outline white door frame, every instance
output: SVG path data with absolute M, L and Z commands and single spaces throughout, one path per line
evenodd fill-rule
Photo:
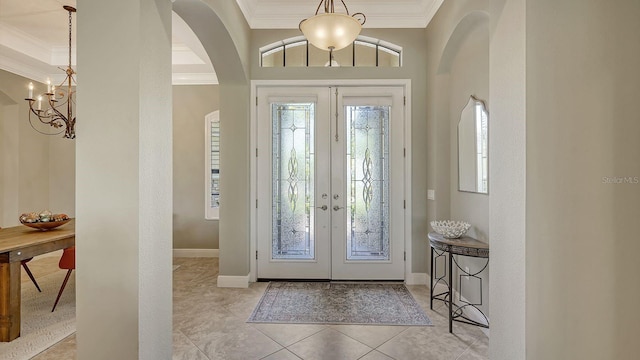
M 412 230 L 412 214 L 411 177 L 412 173 L 411 164 L 412 155 L 411 148 L 411 79 L 378 79 L 372 80 L 361 80 L 251 80 L 251 97 L 253 105 L 251 107 L 250 140 L 250 184 L 251 191 L 250 196 L 250 268 L 249 281 L 254 283 L 257 279 L 257 267 L 256 254 L 258 246 L 257 241 L 257 216 L 256 205 L 258 200 L 257 187 L 257 161 L 256 157 L 257 143 L 257 88 L 262 87 L 300 87 L 307 86 L 311 87 L 332 86 L 347 87 L 376 86 L 380 87 L 389 86 L 403 87 L 405 96 L 404 117 L 404 134 L 403 138 L 406 155 L 404 159 L 404 170 L 405 182 L 404 187 L 406 204 L 404 222 L 404 246 L 406 255 L 405 266 L 405 282 L 412 282 L 411 278 Z

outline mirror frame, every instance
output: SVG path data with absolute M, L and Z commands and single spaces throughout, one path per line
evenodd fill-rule
M 470 97 L 460 113 L 460 119 L 457 126 L 457 135 L 458 179 L 458 191 L 463 192 L 487 195 L 489 194 L 489 161 L 490 163 L 489 154 L 489 113 L 486 105 L 484 101 L 470 94 Z M 486 116 L 487 126 L 486 144 L 487 152 L 487 180 L 486 191 L 478 191 L 477 186 L 475 191 L 468 189 L 462 189 L 461 182 L 461 167 L 460 158 L 461 140 L 460 127 L 463 121 L 462 116 L 469 106 L 474 106 L 473 113 L 475 116 L 476 112 L 476 107 L 480 105 L 482 113 Z M 475 142 L 473 146 L 477 146 Z

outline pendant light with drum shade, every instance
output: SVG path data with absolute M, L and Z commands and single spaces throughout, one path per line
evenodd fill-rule
M 360 12 L 350 15 L 344 0 L 340 0 L 347 14 L 335 13 L 334 0 L 321 0 L 313 17 L 301 21 L 299 27 L 308 41 L 317 48 L 330 52 L 342 49 L 353 43 L 359 34 L 366 20 L 366 16 Z M 322 6 L 324 6 L 324 13 L 318 14 Z

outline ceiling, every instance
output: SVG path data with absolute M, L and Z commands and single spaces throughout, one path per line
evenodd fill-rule
M 0 0 L 0 68 L 34 80 L 43 82 L 50 77 L 54 83 L 61 81 L 65 76 L 57 67 L 66 65 L 68 57 L 68 14 L 61 6 L 66 5 L 76 6 L 76 0 Z M 363 12 L 368 17 L 364 28 L 425 28 L 444 0 L 345 0 L 350 13 Z M 213 67 L 204 49 L 195 35 L 184 21 L 173 12 L 173 84 L 216 84 L 217 80 Z M 320 0 L 236 0 L 249 24 L 252 29 L 268 29 L 297 28 L 300 20 L 313 16 Z M 344 12 L 341 2 L 336 0 L 336 12 Z M 72 57 L 75 65 L 75 33 L 74 33 Z M 73 28 L 75 32 L 75 14 L 73 20 Z
M 425 28 L 444 0 L 344 0 L 351 14 L 358 12 L 365 13 L 367 20 L 364 27 L 377 28 Z M 313 16 L 320 1 L 316 0 L 236 0 L 252 29 L 297 29 L 301 20 Z M 334 0 L 336 12 L 345 12 L 340 0 Z

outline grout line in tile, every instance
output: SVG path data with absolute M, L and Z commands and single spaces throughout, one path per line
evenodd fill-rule
M 266 356 L 261 358 L 262 359 L 260 360 L 265 359 L 270 356 L 283 350 L 284 350 L 295 356 L 297 358 L 301 360 L 305 360 L 301 358 L 296 354 L 289 350 L 285 347 L 283 347 L 283 348 L 276 351 Z
M 273 355 L 278 352 L 282 350 L 283 349 L 279 349 L 275 351 L 264 356 L 260 358 L 260 360 L 264 359 L 272 355 Z
M 456 360 L 458 360 L 464 355 L 468 352 L 470 352 L 472 347 L 481 340 L 480 338 L 476 338 L 475 341 L 470 344 L 461 354 L 456 357 Z
M 293 346 L 299 342 L 304 340 L 321 332 L 326 330 L 326 329 L 330 327 L 326 327 L 303 338 L 287 346 L 284 345 L 279 342 L 271 337 L 266 333 L 262 331 L 259 328 L 255 327 L 255 324 L 260 324 L 258 323 L 248 323 L 249 325 L 279 345 L 288 350 L 288 351 L 293 353 L 292 351 L 288 349 L 289 346 Z
M 287 350 L 293 353 L 297 356 L 293 351 L 288 349 L 290 347 L 310 337 L 318 334 L 329 329 L 331 327 L 327 326 L 325 328 L 301 339 L 285 347 Z M 275 342 L 279 344 L 277 341 Z
M 331 326 L 328 327 L 332 329 L 333 330 L 339 332 L 339 333 L 348 337 L 372 349 L 372 350 L 376 350 L 377 348 L 381 346 L 385 343 L 399 335 L 409 329 L 409 327 L 407 327 L 403 330 L 397 334 L 386 340 L 375 348 L 368 345 L 359 340 L 354 338 L 349 335 L 342 332 L 336 329 L 335 329 Z
M 372 350 L 368 352 L 359 358 L 358 359 L 358 360 L 362 359 L 369 354 L 375 351 L 376 351 L 384 355 L 393 360 L 397 360 L 397 359 L 393 357 L 378 350 L 374 349 L 372 349 Z
M 186 334 L 179 329 L 176 330 L 181 333 L 198 351 L 199 352 L 207 359 L 211 360 L 204 352 L 201 348 L 196 345 Z
M 347 334 L 345 334 L 338 330 L 333 328 L 334 327 L 330 326 L 328 328 L 339 333 L 340 334 L 352 339 L 361 344 L 372 350 L 376 350 L 375 349 L 359 340 L 352 337 Z
M 405 332 L 406 332 L 412 327 L 408 327 L 394 336 L 388 339 L 379 345 L 375 348 L 376 350 L 388 342 L 404 333 Z M 390 357 L 392 356 L 385 354 L 386 355 Z
M 456 356 L 455 360 L 458 360 L 465 354 L 470 350 L 471 346 L 468 347 L 462 351 L 459 355 Z
M 371 350 L 364 354 L 360 357 L 359 356 L 358 360 L 363 358 L 372 352 L 376 350 L 375 349 L 371 349 Z

